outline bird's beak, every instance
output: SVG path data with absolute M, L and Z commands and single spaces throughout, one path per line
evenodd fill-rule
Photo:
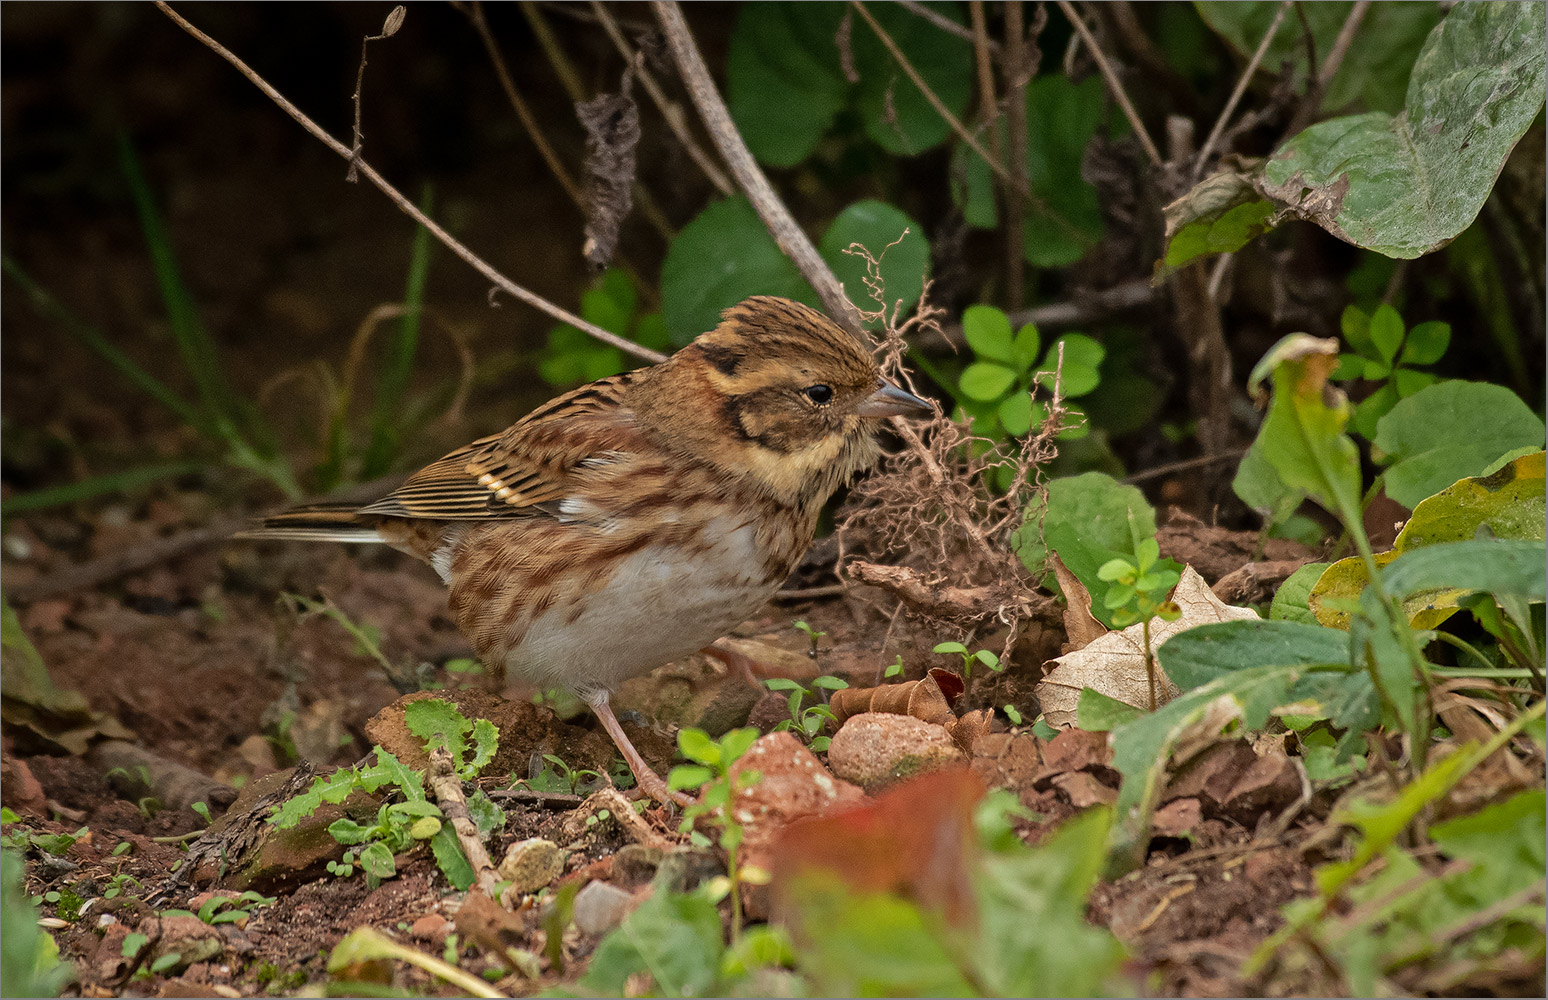
M 883 381 L 877 390 L 857 406 L 855 411 L 859 416 L 873 418 L 935 412 L 934 405 L 890 383 Z

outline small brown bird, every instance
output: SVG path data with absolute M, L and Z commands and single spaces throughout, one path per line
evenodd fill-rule
M 838 487 L 877 459 L 876 417 L 933 412 L 932 405 L 885 381 L 861 343 L 822 313 L 793 301 L 760 295 L 724 311 L 720 324 L 660 364 L 592 382 L 542 405 L 502 433 L 474 441 L 414 474 L 394 493 L 361 509 L 304 508 L 272 516 L 242 537 L 385 543 L 428 562 L 450 588 L 449 605 L 455 619 L 494 678 L 514 677 L 531 686 L 572 690 L 591 705 L 647 794 L 663 802 L 672 796 L 625 736 L 607 700 L 622 681 L 706 647 L 756 611 L 785 580 L 812 540 L 820 510 Z

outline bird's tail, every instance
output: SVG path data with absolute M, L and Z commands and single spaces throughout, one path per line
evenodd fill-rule
M 347 543 L 379 543 L 384 541 L 377 527 L 377 519 L 368 515 L 360 516 L 356 505 L 330 505 L 324 504 L 296 508 L 264 518 L 260 523 L 236 533 L 233 537 L 246 539 L 279 540 L 329 541 Z

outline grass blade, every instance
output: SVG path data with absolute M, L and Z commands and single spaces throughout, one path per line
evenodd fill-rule
M 0 268 L 22 288 L 33 307 L 39 314 L 56 322 L 68 333 L 84 344 L 110 364 L 129 382 L 165 406 L 185 422 L 208 436 L 215 437 L 213 425 L 202 413 L 113 344 L 99 331 L 76 316 L 37 283 L 10 257 L 0 257 Z
M 181 277 L 170 238 L 150 188 L 127 136 L 120 132 L 118 139 L 121 168 L 130 191 L 149 250 L 163 302 L 180 355 L 197 389 L 202 406 L 224 438 L 229 439 L 240 433 L 244 405 L 231 388 L 221 367 L 216 345 L 199 318 L 191 295 Z
M 76 482 L 15 495 L 0 501 L 0 517 L 69 504 L 110 494 L 122 493 L 141 486 L 202 471 L 208 468 L 208 463 L 196 461 L 185 461 L 142 467 L 92 477 Z
M 386 474 L 398 452 L 400 423 L 404 399 L 411 378 L 421 325 L 425 289 L 434 246 L 428 230 L 423 226 L 418 226 L 413 240 L 404 303 L 406 310 L 398 322 L 397 331 L 377 382 L 368 444 L 363 461 L 362 479 L 368 480 Z M 434 200 L 433 186 L 426 184 L 419 207 L 427 215 L 431 214 Z

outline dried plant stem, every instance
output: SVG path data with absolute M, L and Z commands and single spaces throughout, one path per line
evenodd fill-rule
M 503 90 L 523 127 L 551 172 L 577 207 L 584 209 L 583 196 L 579 185 L 566 168 L 551 144 L 543 133 L 529 107 L 516 88 L 502 53 L 485 17 L 481 0 L 475 0 L 467 4 L 453 4 L 459 9 L 463 10 L 482 40 Z
M 1192 173 L 1193 182 L 1197 182 L 1209 157 L 1267 52 L 1294 0 L 1282 0 L 1274 18 L 1257 48 L 1244 68 L 1233 91 L 1217 119 L 1203 146 L 1195 158 Z
M 358 181 L 356 162 L 361 152 L 363 144 L 362 117 L 362 100 L 364 73 L 367 63 L 368 43 L 389 38 L 399 30 L 406 15 L 406 8 L 399 5 L 390 12 L 379 34 L 365 36 L 362 40 L 361 55 L 357 73 L 356 87 L 352 98 L 354 113 L 353 132 L 352 137 L 353 143 L 346 180 L 353 184 Z
M 1114 69 L 1100 48 L 1089 28 L 1080 17 L 1070 0 L 1057 0 L 1060 10 L 1064 13 L 1091 54 L 1108 87 L 1109 91 L 1122 110 L 1154 167 L 1159 168 L 1163 166 L 1163 161 L 1155 144 L 1148 134 Z
M 1026 90 L 1031 74 L 1027 72 L 1027 60 L 1023 0 L 1008 0 L 1005 9 L 1005 59 L 1003 64 L 1006 101 L 1007 135 L 1007 165 L 1015 177 L 1026 177 L 1028 173 L 1026 165 L 1028 133 Z M 1005 207 L 1005 231 L 1007 262 L 1007 302 L 1012 310 L 1021 308 L 1024 297 L 1025 215 L 1023 202 L 1007 197 Z
M 565 50 L 549 28 L 538 5 L 528 0 L 523 0 L 519 5 L 550 65 L 573 103 L 578 104 L 587 101 L 590 97 Z M 657 232 L 665 242 L 670 243 L 675 234 L 672 225 L 649 190 L 636 179 L 632 185 L 632 200 L 642 216 Z
M 738 186 L 746 195 L 778 246 L 815 290 L 831 316 L 859 337 L 860 325 L 856 309 L 808 236 L 802 231 L 757 164 L 736 127 L 691 34 L 679 5 L 673 0 L 654 0 L 653 5 L 684 83 L 699 114 Z
M 932 10 L 916 0 L 896 0 L 899 6 L 921 18 L 943 31 L 969 41 L 974 41 L 975 37 L 972 31 Z M 990 38 L 986 44 L 992 55 L 998 56 L 1001 47 Z
M 901 418 L 890 418 L 893 429 L 919 457 L 931 485 L 938 490 L 943 487 L 948 477 L 946 472 L 912 426 Z M 988 564 L 993 564 L 1001 561 L 1001 556 L 989 541 L 984 532 L 976 523 L 964 519 L 961 525 L 979 556 Z
M 707 180 L 723 195 L 730 195 L 735 192 L 732 184 L 689 129 L 679 106 L 669 100 L 653 75 L 642 65 L 636 63 L 636 53 L 632 50 L 617 21 L 600 0 L 592 0 L 591 5 L 600 23 L 625 61 L 635 65 L 637 77 L 657 107 L 663 118 L 688 155 L 704 174 Z
M 898 45 L 868 10 L 862 0 L 850 0 L 851 5 L 861 16 L 894 59 L 931 105 L 963 143 L 979 155 L 1000 179 L 1019 193 L 1026 194 L 1028 190 L 1024 179 L 1013 176 L 1001 161 L 987 150 L 964 124 L 955 116 L 923 78 Z
M 604 329 L 513 282 L 456 239 L 394 187 L 362 158 L 355 162 L 362 175 L 386 195 L 402 212 L 427 229 L 444 245 L 502 291 L 560 321 L 574 326 L 596 339 L 615 347 L 632 356 L 654 363 L 664 360 L 666 356 Z M 163 0 L 157 0 L 157 7 L 176 24 L 228 62 L 306 130 L 334 152 L 347 160 L 352 156 L 351 149 L 336 139 L 287 99 L 265 79 L 233 53 L 182 17 Z
M 444 816 L 451 825 L 474 872 L 477 887 L 491 898 L 496 898 L 496 875 L 492 862 L 469 812 L 461 781 L 456 773 L 452 755 L 445 746 L 438 746 L 429 756 L 428 781 Z
M 1347 54 L 1355 36 L 1370 7 L 1371 0 L 1355 0 L 1322 66 L 1317 68 L 1314 79 L 1302 104 L 1286 130 L 1287 136 L 1295 135 L 1311 123 L 1317 112 L 1324 94 Z

